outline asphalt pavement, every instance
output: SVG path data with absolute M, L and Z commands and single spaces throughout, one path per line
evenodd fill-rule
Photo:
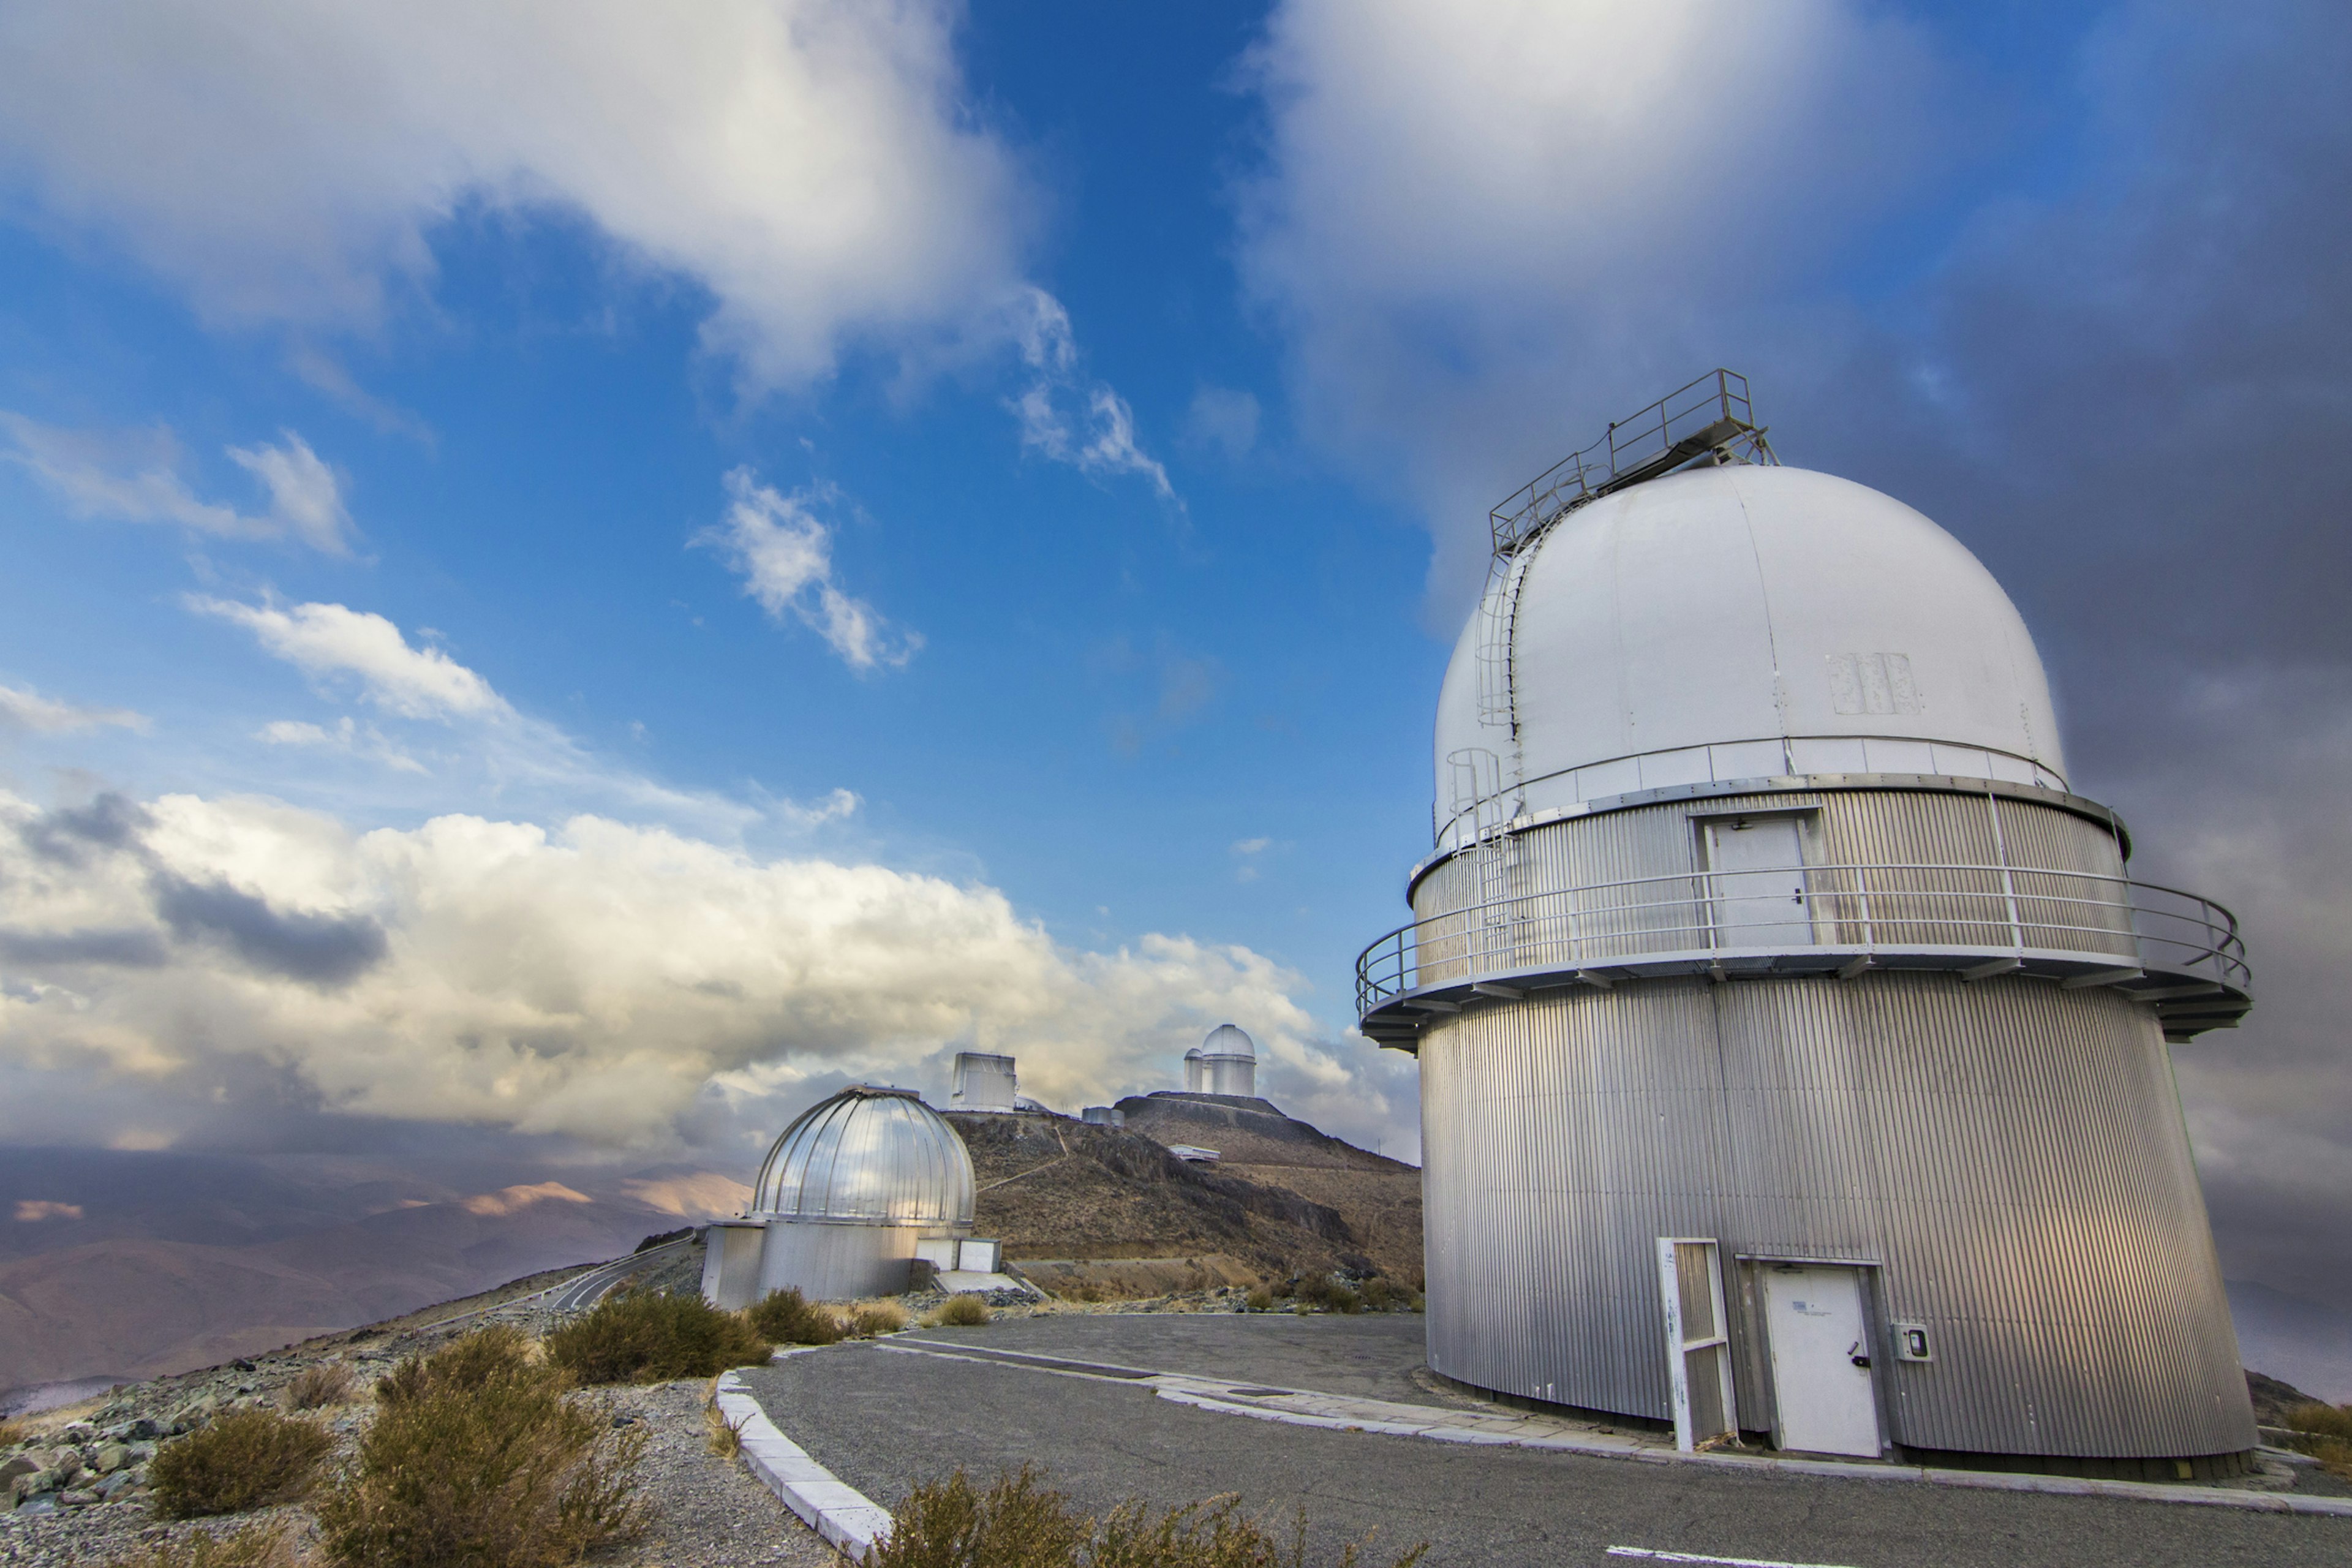
M 839 1478 L 887 1508 L 918 1483 L 964 1469 L 981 1480 L 1031 1462 L 1090 1512 L 1138 1497 L 1162 1507 L 1237 1493 L 1248 1510 L 1283 1526 L 1304 1509 L 1314 1557 L 1329 1562 L 1344 1542 L 1373 1535 L 1365 1568 L 1426 1541 L 1429 1567 L 1621 1568 L 1630 1560 L 1790 1564 L 1807 1568 L 2071 1568 L 2116 1563 L 2159 1568 L 2352 1563 L 2352 1519 L 1720 1469 L 1280 1425 L 1173 1404 L 1134 1382 L 922 1353 L 905 1342 L 853 1342 L 741 1374 L 775 1425 Z M 1410 1377 L 1420 1361 L 1417 1318 L 1053 1316 L 918 1338 L 1056 1356 L 1105 1367 L 1191 1373 L 1427 1404 L 1438 1398 Z

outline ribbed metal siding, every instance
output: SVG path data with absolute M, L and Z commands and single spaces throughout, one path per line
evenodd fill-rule
M 1700 845 L 1705 819 L 1750 813 L 1804 812 L 1808 819 L 1806 859 L 1816 867 L 2024 866 L 2006 880 L 1997 872 L 1815 871 L 1810 875 L 1825 943 L 2004 947 L 2021 932 L 2023 947 L 2131 955 L 2131 915 L 2116 885 L 2089 879 L 2123 876 L 2121 853 L 2111 833 L 2095 822 L 2049 805 L 1969 793 L 1859 790 L 1762 795 L 1635 807 L 1555 823 L 1513 835 L 1498 848 L 1507 868 L 1500 897 L 1542 895 L 1522 911 L 1568 931 L 1571 889 L 1579 961 L 1705 947 L 1707 907 Z M 1516 952 L 1496 934 L 1442 925 L 1422 936 L 1418 956 L 1421 985 L 1550 960 L 1533 946 Z M 1429 921 L 1480 901 L 1474 851 L 1433 868 L 1414 890 L 1415 918 Z M 1675 882 L 1615 889 L 1607 884 L 1690 875 L 1687 903 Z
M 2114 995 L 2014 978 L 1965 986 L 1950 976 L 1886 973 L 1855 980 L 1673 981 L 1482 1007 L 1433 1026 L 1421 1044 L 1431 1365 L 1474 1385 L 1660 1420 L 1669 1413 L 1655 1237 L 1715 1236 L 1727 1258 L 1742 1254 L 1874 1261 L 1882 1315 L 1927 1322 L 1937 1344 L 1933 1363 L 1879 1363 L 1894 1440 L 1916 1447 L 2044 1455 L 2173 1457 L 2244 1451 L 2256 1437 L 2162 1036 L 2145 1009 Z M 1734 1308 L 1734 1362 L 1744 1419 L 1759 1425 L 1771 1405 L 1752 1322 Z

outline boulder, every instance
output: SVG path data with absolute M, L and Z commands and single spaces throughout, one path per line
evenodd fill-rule
M 32 1473 L 45 1467 L 29 1455 L 20 1453 L 0 1462 L 0 1492 L 4 1492 L 18 1477 Z
M 105 1443 L 97 1447 L 90 1459 L 90 1468 L 101 1475 L 108 1475 L 124 1468 L 132 1461 L 128 1446 L 119 1443 Z

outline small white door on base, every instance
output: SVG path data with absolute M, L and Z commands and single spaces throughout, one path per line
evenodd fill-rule
M 1864 1315 L 1858 1271 L 1851 1267 L 1769 1263 L 1760 1268 L 1780 1447 L 1788 1449 L 1875 1458 L 1883 1452 L 1873 1384 L 1869 1338 Z

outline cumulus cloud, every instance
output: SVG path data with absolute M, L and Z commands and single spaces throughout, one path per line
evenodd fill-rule
M 1157 934 L 1113 952 L 1070 950 L 1017 914 L 999 891 L 873 866 L 758 856 L 663 830 L 583 816 L 555 827 L 450 815 L 411 829 L 355 832 L 331 818 L 266 800 L 176 795 L 49 811 L 0 794 L 0 878 L 11 889 L 10 929 L 24 935 L 106 934 L 110 942 L 7 958 L 14 986 L 0 995 L 0 1065 L 139 1090 L 148 1118 L 167 1089 L 197 1103 L 242 1073 L 279 1074 L 273 1096 L 306 1095 L 331 1111 L 567 1135 L 614 1144 L 662 1145 L 709 1096 L 758 1099 L 828 1074 L 919 1078 L 952 1047 L 1017 1050 L 1025 1084 L 1051 1102 L 1075 1105 L 1166 1082 L 1177 1057 L 1215 1022 L 1241 1020 L 1302 1097 L 1362 1108 L 1366 1091 L 1353 1054 L 1322 1042 L 1294 997 L 1301 980 L 1247 949 Z M 122 963 L 116 949 L 131 933 L 145 938 L 150 963 Z
M 105 727 L 119 727 L 144 732 L 150 722 L 145 716 L 126 709 L 84 707 L 43 697 L 31 689 L 0 684 L 0 730 L 14 729 L 38 733 L 60 733 Z
M 1081 377 L 1076 369 L 1078 356 L 1066 310 L 1053 296 L 1034 288 L 1028 289 L 1017 316 L 1017 339 L 1028 376 L 1027 386 L 1011 405 L 1019 420 L 1024 448 L 1094 476 L 1138 475 L 1147 479 L 1162 500 L 1177 500 L 1163 466 L 1139 445 L 1131 407 L 1108 384 Z
M 1699 2 L 1634 7 L 1596 0 L 1535 5 L 1441 6 L 1414 0 L 1284 0 L 1244 65 L 1266 113 L 1266 161 L 1241 189 L 1244 282 L 1286 338 L 1292 390 L 1307 436 L 1381 483 L 1407 485 L 1431 516 L 1457 601 L 1477 579 L 1475 542 L 1486 506 L 1617 416 L 1715 363 L 1713 336 L 1838 246 L 1890 198 L 1943 107 L 1923 41 L 1903 24 L 1847 0 L 1796 0 L 1764 10 Z
M 826 497 L 815 492 L 783 493 L 760 483 L 751 469 L 737 468 L 725 478 L 730 501 L 722 522 L 696 535 L 694 543 L 716 549 L 744 581 L 744 594 L 758 601 L 772 619 L 782 622 L 788 614 L 814 630 L 853 668 L 864 672 L 880 666 L 904 667 L 924 645 L 920 633 L 891 626 L 868 603 L 844 593 L 834 582 L 831 528 L 814 514 L 811 507 Z
M 198 496 L 183 472 L 184 455 L 168 427 L 130 432 L 76 431 L 44 424 L 19 415 L 0 410 L 0 430 L 13 449 L 4 455 L 42 480 L 78 516 L 172 524 L 222 537 L 254 539 L 292 538 L 331 554 L 349 554 L 353 527 L 334 471 L 291 429 L 280 431 L 281 444 L 226 448 L 226 455 L 259 482 L 268 500 L 268 510 L 255 515 Z
M 190 609 L 235 623 L 254 633 L 266 651 L 321 679 L 343 675 L 353 679 L 369 700 L 403 717 L 442 719 L 500 715 L 511 710 L 485 679 L 436 647 L 411 646 L 397 626 L 384 616 L 330 603 L 307 603 L 286 607 L 268 598 L 256 605 L 197 595 L 186 599 Z
M 229 11 L 147 0 L 101 13 L 64 0 L 31 0 L 0 14 L 0 149 L 31 217 L 56 229 L 109 235 L 220 322 L 367 325 L 381 320 L 392 295 L 429 286 L 435 229 L 472 211 L 531 211 L 591 225 L 628 259 L 698 283 L 713 302 L 703 337 L 763 385 L 822 376 L 851 342 L 960 334 L 1013 292 L 1029 200 L 1007 148 L 972 118 L 951 47 L 960 8 L 945 0 L 711 0 L 679 10 L 620 0 L 431 0 L 391 9 L 270 0 Z

